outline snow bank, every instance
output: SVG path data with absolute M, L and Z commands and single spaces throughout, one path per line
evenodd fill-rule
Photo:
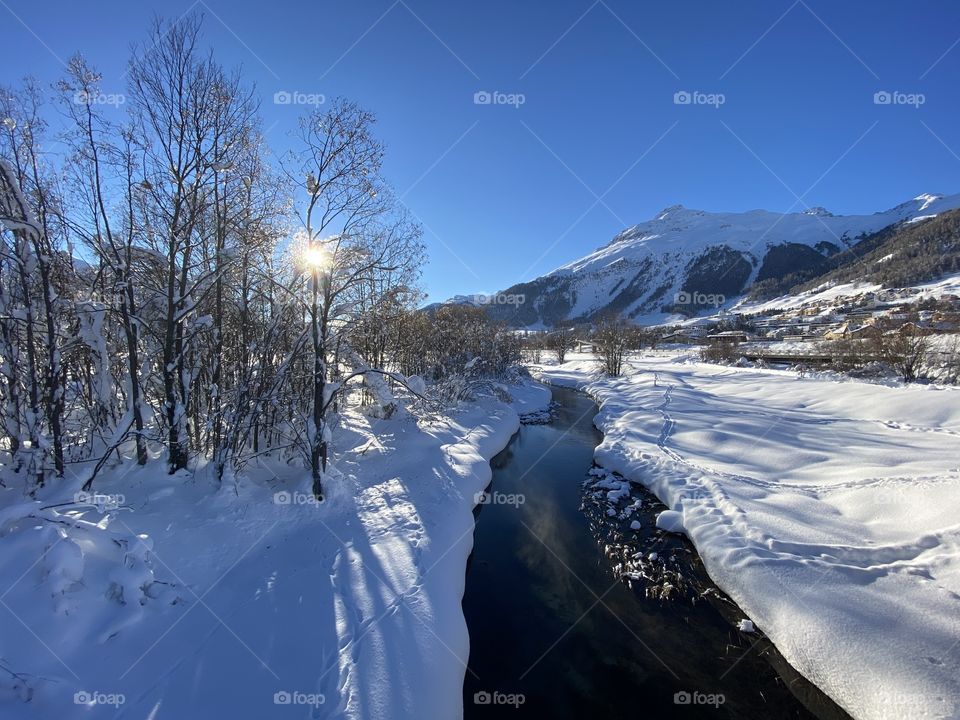
M 548 381 L 585 388 L 602 406 L 595 422 L 606 436 L 595 452 L 598 463 L 650 488 L 669 508 L 697 548 L 710 575 L 774 643 L 792 665 L 858 719 L 957 718 L 960 711 L 960 390 L 933 386 L 886 387 L 851 381 L 804 378 L 785 372 L 735 369 L 661 358 L 633 361 L 627 378 L 599 379 L 593 359 L 577 354 L 565 365 L 539 369 Z
M 472 549 L 474 497 L 491 481 L 490 461 L 519 427 L 518 414 L 548 406 L 550 390 L 530 381 L 507 388 L 516 400 L 511 405 L 488 397 L 427 421 L 408 416 L 379 419 L 348 411 L 335 437 L 336 456 L 324 504 L 314 503 L 304 471 L 277 463 L 217 487 L 204 470 L 168 476 L 159 465 L 123 465 L 98 477 L 96 490 L 110 502 L 74 502 L 77 487 L 46 487 L 39 502 L 28 501 L 11 485 L 0 489 L 0 583 L 3 587 L 0 644 L 0 718 L 131 718 L 456 718 L 462 716 L 462 684 L 470 645 L 461 607 L 467 557 Z
M 680 533 L 684 533 L 683 517 L 682 513 L 670 510 L 660 512 L 656 519 L 656 527 L 669 532 Z

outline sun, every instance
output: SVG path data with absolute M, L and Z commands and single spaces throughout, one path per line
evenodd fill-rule
M 314 273 L 329 271 L 334 263 L 329 241 L 317 238 L 311 240 L 305 232 L 295 234 L 293 246 L 293 254 L 297 267 L 302 271 Z
M 312 244 L 304 249 L 302 256 L 303 263 L 309 270 L 323 270 L 329 267 L 330 263 L 330 254 L 325 248 L 318 244 Z

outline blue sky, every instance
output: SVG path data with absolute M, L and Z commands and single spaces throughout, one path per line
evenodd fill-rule
M 428 0 L 363 0 L 328 2 L 222 0 L 147 2 L 100 0 L 96 2 L 0 0 L 5 39 L 0 44 L 0 82 L 11 83 L 26 73 L 52 83 L 69 54 L 81 49 L 103 74 L 105 92 L 124 92 L 122 75 L 131 42 L 142 40 L 152 14 L 174 19 L 187 12 L 205 12 L 205 35 L 224 65 L 242 64 L 262 95 L 262 110 L 271 146 L 282 152 L 302 106 L 274 104 L 275 92 L 349 96 L 375 112 L 388 150 L 386 175 L 424 226 L 430 259 L 422 280 L 432 299 L 497 290 L 548 271 L 603 244 L 625 226 L 645 220 L 673 203 L 707 210 L 796 209 L 821 205 L 836 213 L 867 213 L 887 208 L 922 192 L 960 193 L 960 4 L 949 0 L 884 1 L 768 0 L 645 2 L 625 0 L 489 0 L 481 3 Z M 476 92 L 523 95 L 522 105 L 474 103 Z M 875 104 L 875 92 L 901 92 L 891 104 Z M 675 104 L 675 92 L 701 93 L 689 104 Z M 919 94 L 923 105 L 901 104 Z

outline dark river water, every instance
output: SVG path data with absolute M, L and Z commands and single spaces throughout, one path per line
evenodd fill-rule
M 471 649 L 464 687 L 464 718 L 600 718 L 818 718 L 829 720 L 848 717 L 783 661 L 763 636 L 738 632 L 739 610 L 713 588 L 689 544 L 681 538 L 657 531 L 652 524 L 661 507 L 654 497 L 636 487 L 622 504 L 633 503 L 637 509 L 627 520 L 615 515 L 585 487 L 600 434 L 591 424 L 597 407 L 585 394 L 554 387 L 554 398 L 559 404 L 552 424 L 524 426 L 494 460 L 489 502 L 478 506 L 474 551 L 468 566 L 463 607 L 469 630 Z M 626 567 L 644 574 L 629 581 L 620 577 Z

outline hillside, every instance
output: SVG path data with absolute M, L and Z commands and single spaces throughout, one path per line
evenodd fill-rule
M 954 210 L 921 222 L 891 227 L 863 240 L 852 252 L 837 257 L 841 262 L 833 269 L 814 279 L 790 287 L 789 293 L 794 294 L 811 289 L 826 282 L 836 284 L 856 281 L 879 285 L 885 288 L 907 287 L 929 282 L 944 276 L 960 273 L 960 210 Z

